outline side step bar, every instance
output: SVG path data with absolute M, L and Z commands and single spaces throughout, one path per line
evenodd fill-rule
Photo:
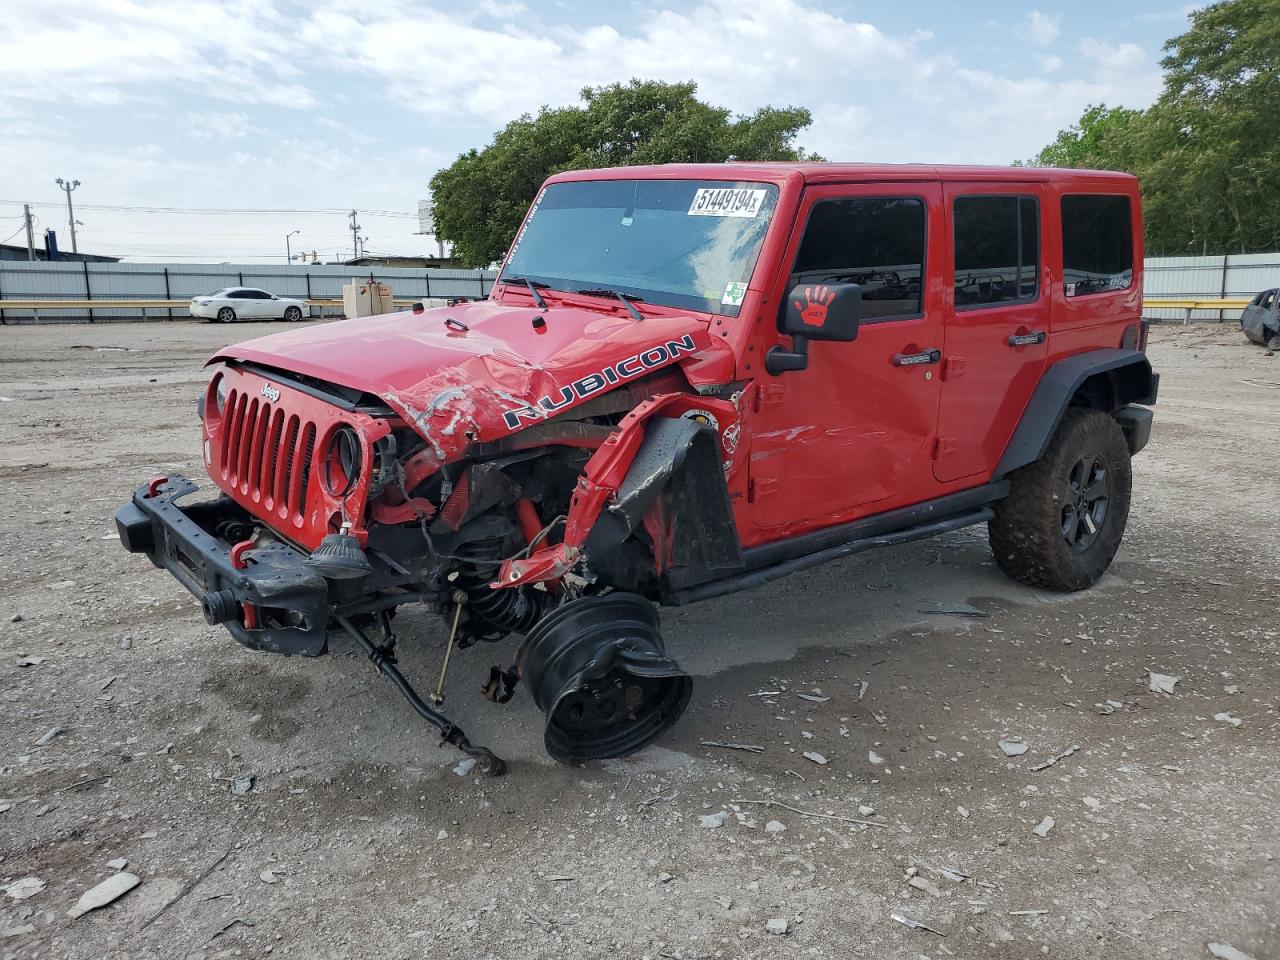
M 970 512 L 880 535 L 859 538 L 805 555 L 673 592 L 664 597 L 664 602 L 671 605 L 684 605 L 725 595 L 764 584 L 836 559 L 850 556 L 878 547 L 894 545 L 927 538 L 987 521 L 992 518 L 993 512 L 988 506 Z

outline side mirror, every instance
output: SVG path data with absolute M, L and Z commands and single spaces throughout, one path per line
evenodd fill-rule
M 792 349 L 788 351 L 775 345 L 766 356 L 766 370 L 772 375 L 808 368 L 808 340 L 822 340 L 848 342 L 856 340 L 860 326 L 862 290 L 859 284 L 798 284 L 788 293 L 781 331 L 792 336 Z

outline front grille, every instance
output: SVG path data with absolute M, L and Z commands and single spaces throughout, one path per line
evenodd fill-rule
M 303 520 L 317 433 L 316 424 L 284 410 L 263 399 L 252 397 L 233 388 L 228 393 L 220 442 L 221 476 L 228 486 L 282 519 Z

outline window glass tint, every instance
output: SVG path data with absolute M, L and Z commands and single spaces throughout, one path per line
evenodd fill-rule
M 918 198 L 843 198 L 823 201 L 813 206 L 790 279 L 790 285 L 809 283 L 858 283 L 862 288 L 862 320 L 867 321 L 921 313 L 921 282 L 925 257 L 925 208 Z
M 1033 299 L 1037 296 L 1039 271 L 1039 228 L 1038 205 L 1036 199 L 1011 196 L 972 196 L 956 198 L 953 204 L 955 276 L 955 303 L 959 307 Z
M 1069 195 L 1062 198 L 1064 279 L 1065 292 L 1068 297 L 1129 288 L 1133 279 L 1133 258 L 1132 225 L 1129 197 L 1119 196 L 1087 195 Z

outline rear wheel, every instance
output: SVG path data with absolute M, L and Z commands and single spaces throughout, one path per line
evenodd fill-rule
M 222 307 L 217 312 L 217 321 L 224 323 L 229 323 L 235 321 L 236 317 L 235 311 L 229 307 Z
M 1269 337 L 1266 342 L 1267 349 L 1274 351 L 1280 351 L 1280 334 L 1276 334 Z
M 291 322 L 299 322 L 302 318 L 302 312 L 300 308 L 296 306 L 289 306 L 284 313 L 284 320 Z
M 1009 576 L 1026 584 L 1062 591 L 1084 590 L 1107 570 L 1123 538 L 1130 503 L 1132 479 L 1129 450 L 1119 423 L 1107 413 L 1089 409 L 1069 408 L 1042 458 L 1010 475 L 1011 493 L 996 505 L 994 518 L 989 522 L 990 541 L 998 565 Z

